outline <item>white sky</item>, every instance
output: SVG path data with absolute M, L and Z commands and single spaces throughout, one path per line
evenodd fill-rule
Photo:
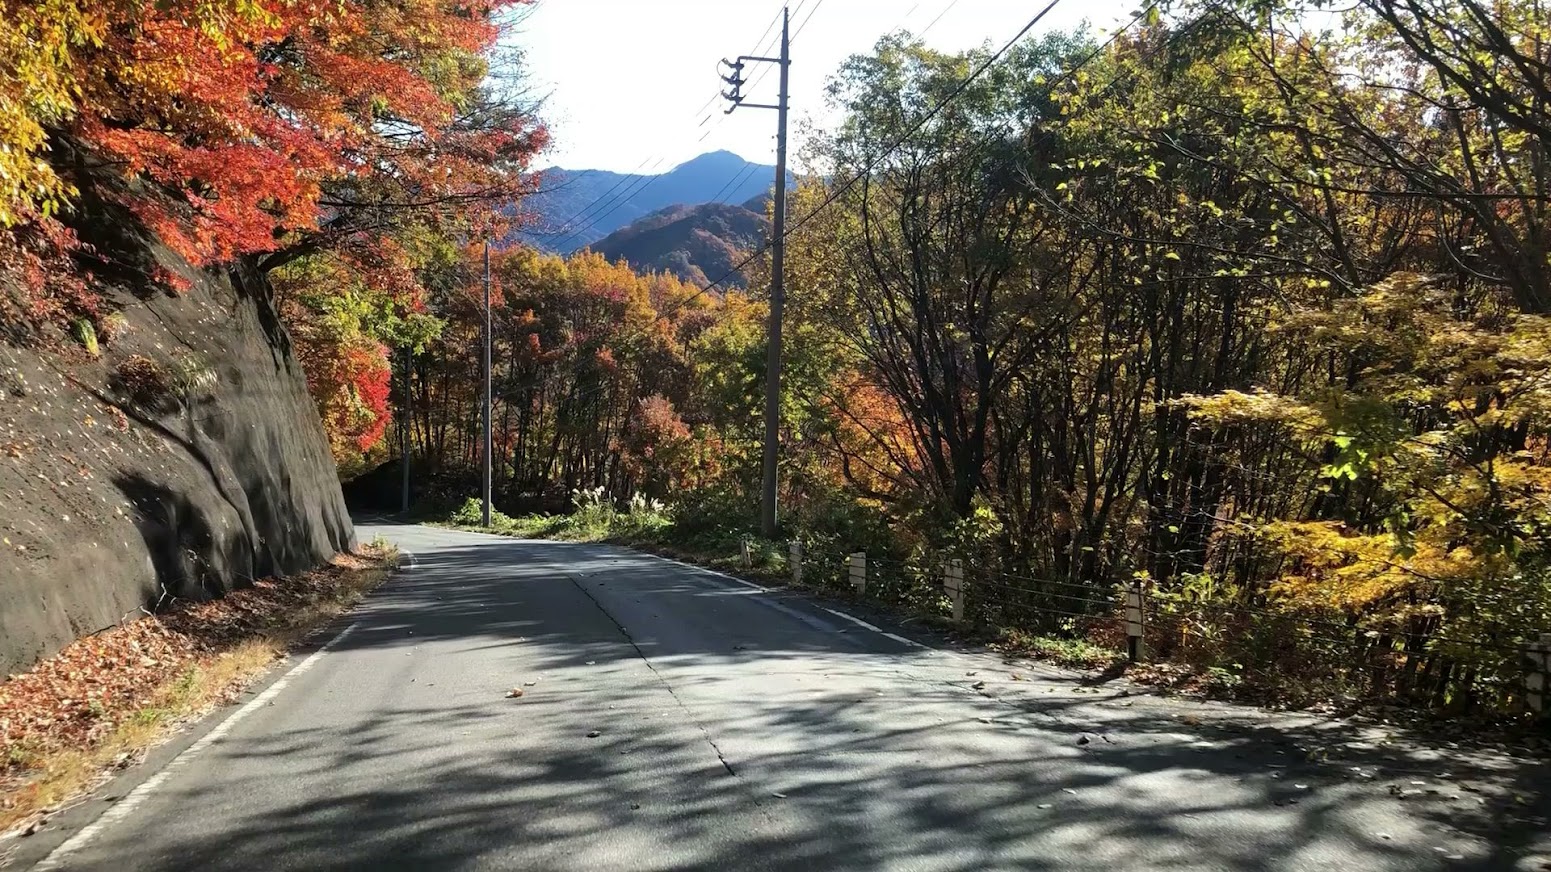
M 541 0 L 527 15 L 515 41 L 525 49 L 532 86 L 547 97 L 544 114 L 556 143 L 541 164 L 645 173 L 662 172 L 701 153 L 725 148 L 756 162 L 774 163 L 775 112 L 742 108 L 729 117 L 722 114 L 723 100 L 702 109 L 722 84 L 716 73 L 717 60 L 744 54 L 777 54 L 776 48 L 755 52 L 755 41 L 780 10 L 781 0 Z M 926 43 L 939 50 L 960 50 L 990 42 L 999 46 L 1020 29 L 1049 0 L 790 0 L 793 34 L 791 80 L 791 157 L 795 163 L 802 121 L 822 113 L 824 83 L 849 55 L 868 51 L 881 34 L 901 27 L 925 36 Z M 1062 0 L 1031 33 L 1073 29 L 1085 20 L 1097 31 L 1106 34 L 1130 17 L 1139 0 Z M 777 80 L 775 65 L 749 64 L 745 75 L 751 82 L 769 65 L 770 73 L 754 89 L 744 88 L 748 102 L 774 102 Z

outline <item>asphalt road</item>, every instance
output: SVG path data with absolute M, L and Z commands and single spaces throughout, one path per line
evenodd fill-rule
M 420 527 L 362 527 L 363 540 L 382 534 L 413 554 L 413 564 L 351 614 L 326 650 L 300 653 L 253 702 L 217 717 L 22 847 L 17 864 L 80 870 L 534 869 L 539 870 L 774 869 L 941 870 L 1032 869 L 1537 869 L 1545 835 L 1519 798 L 1547 774 L 1512 761 L 1413 748 L 1348 724 L 1158 698 L 1112 683 L 1086 687 L 1072 674 L 913 640 L 906 629 L 861 625 L 827 605 L 613 547 L 519 541 Z

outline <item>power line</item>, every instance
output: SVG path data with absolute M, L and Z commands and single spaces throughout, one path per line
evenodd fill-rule
M 651 187 L 660 176 L 645 178 L 638 167 L 636 172 L 618 181 L 612 187 L 568 219 L 552 234 L 533 234 L 560 238 L 554 247 L 563 248 L 565 244 L 590 230 L 629 201 Z M 751 53 L 756 55 L 768 50 L 776 22 L 780 20 L 781 14 L 778 10 L 757 40 Z M 935 27 L 961 0 L 951 0 L 918 35 L 923 36 Z M 796 39 L 824 4 L 825 0 L 817 0 L 795 30 L 792 39 Z M 729 188 L 735 189 L 742 180 L 737 180 L 740 174 L 746 178 L 753 170 L 745 166 L 743 170 L 734 172 L 733 179 L 738 181 L 729 181 L 711 202 L 717 202 Z M 698 141 L 702 142 L 706 139 L 725 122 L 727 116 L 723 115 L 702 134 Z M 748 86 L 752 91 L 769 72 L 770 67 L 763 67 Z M 715 94 L 693 114 L 700 115 L 710 109 L 720 96 L 719 92 Z M 791 17 L 799 16 L 809 0 L 800 0 Z M 705 126 L 712 116 L 708 114 L 703 117 L 698 126 Z M 713 282 L 712 287 L 730 277 L 730 272 Z M 1036 23 L 1051 7 L 1047 7 L 1030 24 Z M 616 195 L 620 188 L 627 185 L 635 185 L 623 193 Z M 1012 42 L 1018 41 L 1028 31 L 1026 27 Z M 921 4 L 917 3 L 905 17 L 909 17 Z M 768 244 L 756 252 L 756 257 L 768 249 Z M 797 223 L 791 230 L 796 230 L 810 215 Z M 665 158 L 658 158 L 653 168 L 661 164 Z M 652 158 L 642 161 L 643 166 Z M 993 62 L 1001 54 L 993 57 Z M 578 226 L 577 221 L 585 222 Z M 743 264 L 733 270 L 741 269 Z
M 1014 35 L 905 132 L 888 145 L 859 172 L 833 191 L 817 206 L 795 222 L 782 236 L 789 236 L 830 205 L 873 170 L 882 159 L 895 150 L 945 108 L 1031 31 L 1062 0 L 1051 0 Z M 1051 83 L 1045 92 L 1050 93 L 1089 63 L 1133 23 L 1157 5 L 1155 1 L 1135 14 L 1125 27 L 1120 28 L 1104 43 Z M 672 311 L 663 314 L 671 315 L 693 300 L 709 292 L 771 249 L 772 242 L 768 241 L 695 294 L 682 301 Z
M 1033 26 L 1058 4 L 1061 0 L 1052 0 L 1031 21 L 910 129 L 881 152 L 859 173 L 851 177 L 840 188 L 833 191 L 816 207 L 801 218 L 788 230 L 787 235 L 793 233 L 835 201 L 859 181 L 870 173 L 883 158 L 893 151 L 965 90 L 972 81 L 982 74 L 1014 45 L 1024 37 Z M 1129 20 L 1072 67 L 1052 81 L 1045 90 L 1046 96 L 1053 94 L 1056 88 L 1072 78 L 1110 46 L 1135 22 L 1142 19 L 1157 7 L 1159 0 L 1154 0 L 1134 14 Z M 695 295 L 706 293 L 762 255 L 770 247 L 768 242 Z
M 664 174 L 638 175 L 632 185 L 606 202 L 601 202 L 597 210 L 582 224 L 555 244 L 556 249 L 563 248 L 566 243 L 597 227 L 599 223 L 661 179 Z M 655 169 L 665 161 L 666 157 L 659 157 L 651 169 Z
M 551 187 L 546 188 L 541 186 L 523 195 L 529 197 L 542 195 L 553 194 L 576 185 L 584 174 L 578 173 L 572 175 L 564 181 Z M 541 177 L 545 170 L 537 171 Z
M 767 42 L 763 37 L 748 54 L 755 56 L 764 55 L 772 49 L 778 39 L 778 34 Z M 702 142 L 725 123 L 730 115 L 726 113 L 718 112 L 716 123 L 712 124 L 701 136 L 696 142 Z M 747 86 L 751 91 L 768 73 L 770 67 L 762 67 L 753 80 Z M 773 28 L 776 21 L 780 20 L 781 14 L 779 10 L 767 31 L 768 35 Z M 710 119 L 709 115 L 701 123 L 701 127 Z M 803 2 L 799 2 L 797 9 L 802 9 Z M 717 98 L 724 96 L 718 91 Z
M 708 202 L 715 203 L 721 202 L 724 195 L 733 191 L 751 176 L 760 165 L 752 162 L 747 162 L 746 166 L 732 177 Z
M 791 41 L 794 43 L 803 30 L 822 6 L 825 0 L 817 0 L 814 6 L 792 34 Z
M 1021 30 L 1005 43 L 914 124 L 867 163 L 864 168 L 827 196 L 824 201 L 797 222 L 789 232 L 793 232 L 844 194 L 859 181 L 869 175 L 884 158 L 895 150 L 936 116 L 992 66 L 997 62 L 1041 20 L 1062 1 L 1050 0 Z M 1083 67 L 1097 55 L 1097 50 L 1057 79 L 1047 90 L 1047 94 L 1053 92 L 1056 87 Z
M 960 0 L 951 0 L 935 18 L 924 28 L 918 36 L 923 36 L 935 27 L 951 10 L 957 6 Z
M 591 229 L 608 214 L 633 197 L 659 176 L 650 172 L 665 163 L 666 157 L 659 157 L 652 165 L 649 172 L 630 176 L 624 189 L 613 195 L 606 194 L 593 202 L 586 211 L 592 213 L 582 217 L 577 223 L 570 225 L 573 229 L 561 236 L 562 231 L 553 235 L 558 238 L 552 245 L 557 249 L 563 249 L 570 240 L 577 238 Z
M 776 25 L 781 19 L 781 10 L 778 8 L 762 35 L 755 41 L 755 48 L 750 54 L 759 54 L 763 51 L 768 49 L 767 38 L 770 40 L 770 45 L 774 45 L 774 30 Z
M 767 38 L 770 38 L 776 23 L 781 19 L 781 11 L 778 9 L 762 34 L 754 44 L 755 48 L 749 54 L 759 54 L 768 49 Z M 706 112 L 722 98 L 719 90 L 692 115 L 698 116 Z M 702 126 L 710 119 L 712 115 L 708 114 L 697 126 Z
M 595 228 L 604 220 L 657 183 L 663 176 L 657 175 L 644 180 L 641 184 L 624 192 L 609 203 L 602 206 L 603 211 L 593 214 L 586 223 L 556 244 L 556 248 L 563 248 L 566 243 Z M 781 19 L 782 13 L 778 11 L 760 39 L 756 41 L 754 50 L 756 54 L 767 49 L 773 42 L 766 44 L 766 38 L 774 29 L 775 23 Z M 725 116 L 700 136 L 700 141 L 704 141 L 725 120 Z M 724 185 L 712 202 L 716 202 L 725 191 L 734 184 L 730 181 L 728 185 Z M 741 170 L 734 170 L 733 179 L 737 179 L 740 172 L 746 175 L 753 171 L 746 167 Z M 721 96 L 719 91 L 706 106 Z M 818 0 L 818 5 L 822 5 L 825 0 Z M 813 11 L 818 10 L 816 5 Z M 802 2 L 798 8 L 802 8 Z
M 917 36 L 924 36 L 946 16 L 955 6 L 959 5 L 960 0 L 949 0 L 948 5 L 944 6 L 937 14 L 921 31 Z M 807 28 L 808 24 L 819 11 L 820 6 L 824 6 L 824 0 L 817 0 L 813 7 L 808 13 L 808 17 L 805 17 L 791 36 L 791 42 L 796 43 L 798 37 L 802 34 L 803 28 Z M 717 193 L 717 197 L 713 197 L 712 202 L 720 202 L 721 198 L 728 188 L 736 189 L 744 181 L 738 178 L 737 182 L 730 182 L 725 185 Z M 910 11 L 905 14 L 890 30 L 899 29 L 902 24 L 920 7 L 920 3 L 915 3 L 915 5 L 910 7 Z M 749 82 L 749 90 L 752 90 L 769 72 L 769 67 L 765 67 L 755 76 L 754 81 Z M 712 124 L 707 132 L 701 133 L 700 141 L 705 141 L 716 128 L 721 126 L 721 120 L 716 124 Z M 750 166 L 744 169 L 742 176 L 747 179 L 754 171 L 754 166 Z M 792 13 L 795 18 L 798 11 L 802 11 L 802 3 L 798 3 L 797 12 Z M 771 23 L 771 28 L 766 28 L 766 35 L 774 26 L 774 19 Z M 755 48 L 754 54 L 763 53 L 759 48 Z M 724 115 L 722 120 L 726 119 L 726 115 Z M 779 19 L 779 13 L 776 18 Z M 703 120 L 700 124 L 704 124 Z
M 565 221 L 554 231 L 533 235 L 552 236 L 558 236 L 563 233 L 579 218 L 599 202 L 607 197 L 630 180 L 639 177 L 641 170 L 645 168 L 652 159 L 649 155 L 629 174 L 624 175 L 612 186 L 601 195 L 593 200 Z M 576 174 L 578 179 L 587 174 L 595 171 L 583 171 Z M 658 164 L 663 159 L 658 157 Z
M 643 182 L 644 176 L 641 171 L 651 161 L 651 170 L 661 165 L 667 158 L 658 154 L 654 163 L 653 156 L 648 156 L 632 171 L 563 222 L 553 231 L 546 233 L 528 233 L 527 235 L 560 239 L 553 247 L 562 248 L 565 243 L 587 231 L 630 199 L 639 194 L 652 184 L 656 177 Z M 781 16 L 779 8 L 755 43 L 757 53 L 770 36 Z M 708 111 L 722 97 L 719 89 L 701 107 L 690 115 L 694 118 Z M 637 188 L 627 192 L 622 200 L 615 196 L 621 187 L 639 184 Z M 708 113 L 696 126 L 704 126 L 711 117 Z M 578 220 L 587 221 L 585 225 L 577 226 Z M 701 140 L 710 134 L 709 129 Z M 609 210 L 599 213 L 600 208 Z M 608 203 L 614 203 L 610 209 Z
M 764 66 L 746 86 L 752 92 L 764 78 L 769 74 L 771 66 Z M 808 0 L 799 0 L 798 4 L 790 13 L 790 18 L 796 18 L 801 12 Z M 764 49 L 756 49 L 752 54 L 761 54 L 769 48 Z M 819 4 L 822 5 L 823 0 L 819 0 Z M 807 19 L 803 19 L 805 24 Z
M 587 231 L 616 210 L 630 199 L 642 193 L 654 183 L 654 179 L 646 182 L 636 189 L 627 193 L 623 201 L 617 203 L 606 211 L 592 216 L 589 223 L 565 238 L 564 242 Z M 770 50 L 778 39 L 779 34 L 774 34 L 775 24 L 781 20 L 782 14 L 778 9 L 749 54 L 760 55 Z M 696 126 L 705 127 L 715 114 L 721 116 L 697 138 L 697 143 L 703 142 L 725 122 L 727 115 L 720 113 L 707 113 Z M 752 169 L 747 167 L 734 171 L 732 178 L 710 202 L 717 202 L 729 188 L 734 188 L 742 181 L 737 179 L 740 174 L 746 177 L 752 173 Z M 722 95 L 719 90 L 694 114 L 699 115 L 706 112 Z M 768 67 L 762 69 L 753 81 L 755 85 L 768 73 Z M 802 9 L 808 0 L 800 0 L 794 15 Z M 816 5 L 803 24 L 812 18 L 812 13 L 818 11 Z M 822 5 L 825 0 L 818 0 L 818 5 Z

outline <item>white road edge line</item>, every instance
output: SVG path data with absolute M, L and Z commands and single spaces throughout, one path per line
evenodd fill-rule
M 400 552 L 407 557 L 406 563 L 401 563 L 399 568 L 408 570 L 412 570 L 418 566 L 418 560 L 413 551 L 403 548 L 399 548 Z
M 887 632 L 872 624 L 840 611 L 821 606 L 822 610 L 897 642 L 916 648 L 926 650 L 936 650 L 929 646 L 893 633 Z M 764 592 L 769 592 L 770 588 L 725 573 L 655 554 L 647 555 L 688 569 L 720 578 Z
M 351 634 L 361 624 L 358 620 L 347 627 L 176 757 L 159 772 L 137 786 L 115 805 L 58 847 L 34 867 L 35 872 L 62 869 L 69 856 L 85 847 L 103 831 L 127 817 L 181 767 L 226 735 L 248 715 L 267 704 L 287 686 L 290 681 L 310 669 L 333 647 Z
M 884 637 L 909 646 L 925 650 L 935 650 L 926 645 L 893 633 L 884 631 L 880 628 L 867 622 L 846 613 L 820 606 L 825 611 L 883 636 Z
M 836 616 L 851 622 L 866 629 L 884 635 L 884 631 L 880 628 L 865 621 L 843 612 L 825 607 L 821 606 L 822 610 Z
M 675 564 L 682 567 L 737 583 L 741 585 L 762 591 L 769 592 L 769 588 L 765 586 L 718 571 L 658 555 L 650 555 L 658 559 Z

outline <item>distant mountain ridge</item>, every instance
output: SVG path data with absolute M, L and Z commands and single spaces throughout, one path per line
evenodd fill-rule
M 546 250 L 567 253 L 592 245 L 635 221 L 672 206 L 745 203 L 767 195 L 774 182 L 774 166 L 754 163 L 725 150 L 703 154 L 659 175 L 633 175 L 600 170 L 549 169 L 542 172 L 541 190 L 522 205 L 535 219 L 521 234 L 523 242 Z
M 746 254 L 764 243 L 769 233 L 769 223 L 764 214 L 739 205 L 705 203 L 696 205 L 676 205 L 657 211 L 613 233 L 590 247 L 611 260 L 623 259 L 639 271 L 669 272 L 702 287 L 724 278 L 726 286 L 742 288 L 745 283 L 743 275 L 728 273 Z M 757 196 L 749 204 L 762 202 Z

